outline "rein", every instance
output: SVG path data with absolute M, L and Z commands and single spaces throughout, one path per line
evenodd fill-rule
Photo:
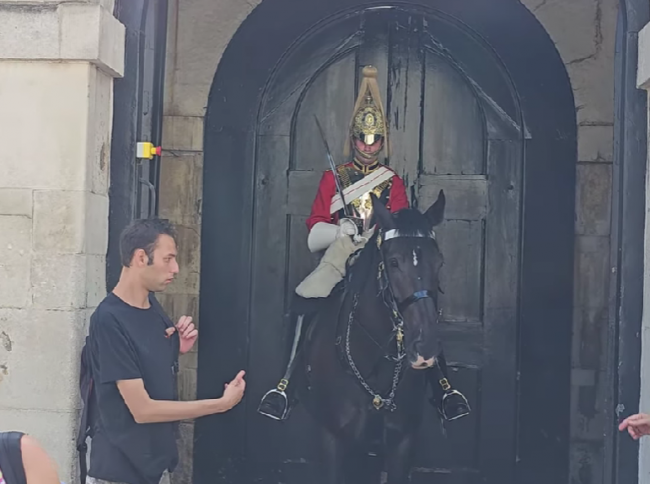
M 396 363 L 394 368 L 391 389 L 387 397 L 383 397 L 369 386 L 359 371 L 353 359 L 350 348 L 350 338 L 351 328 L 354 322 L 364 330 L 369 338 L 383 351 L 383 347 L 379 345 L 362 324 L 356 321 L 355 317 L 359 299 L 359 292 L 354 293 L 352 307 L 348 317 L 345 342 L 345 354 L 347 362 L 362 387 L 373 397 L 372 402 L 375 409 L 386 409 L 392 412 L 397 408 L 394 402 L 395 393 L 402 373 L 403 361 L 406 354 L 403 341 L 404 335 L 404 319 L 401 313 L 420 300 L 430 298 L 435 301 L 434 293 L 429 290 L 417 291 L 403 300 L 398 302 L 395 297 L 386 272 L 383 252 L 381 247 L 383 242 L 393 239 L 403 237 L 435 238 L 435 234 L 414 234 L 404 235 L 394 228 L 385 232 L 380 232 L 377 237 L 377 246 L 381 259 L 378 266 L 377 279 L 379 283 L 379 293 L 390 312 L 390 317 L 393 327 L 391 334 L 391 340 L 395 337 L 397 344 L 397 357 L 386 354 L 385 358 L 392 360 Z M 442 310 L 438 309 L 438 315 Z

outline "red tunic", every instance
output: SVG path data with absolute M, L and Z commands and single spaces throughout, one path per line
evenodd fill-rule
M 323 173 L 316 196 L 313 203 L 310 216 L 306 222 L 308 230 L 311 231 L 314 225 L 321 222 L 338 224 L 338 213 L 330 214 L 330 208 L 332 199 L 336 193 L 336 184 L 331 169 Z M 409 205 L 405 186 L 401 178 L 396 173 L 392 178 L 387 208 L 393 213 L 408 207 Z

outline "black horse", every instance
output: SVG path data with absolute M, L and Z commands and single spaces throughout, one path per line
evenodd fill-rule
M 427 384 L 423 370 L 434 365 L 439 351 L 438 329 L 439 309 L 438 303 L 439 273 L 444 261 L 433 230 L 444 218 L 445 198 L 441 190 L 436 202 L 423 214 L 415 209 L 406 209 L 392 215 L 376 198 L 372 199 L 377 231 L 350 266 L 342 292 L 330 297 L 315 317 L 302 358 L 305 382 L 298 389 L 300 399 L 324 432 L 324 446 L 321 475 L 327 484 L 379 484 L 379 469 L 372 470 L 367 464 L 371 440 L 380 442 L 389 484 L 402 484 L 408 481 L 413 445 L 421 420 Z

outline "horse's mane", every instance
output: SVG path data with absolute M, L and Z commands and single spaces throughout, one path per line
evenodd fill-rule
M 378 233 L 376 231 L 372 238 L 368 241 L 364 248 L 355 257 L 354 264 L 349 268 L 347 284 L 349 290 L 353 293 L 359 293 L 369 279 L 374 276 L 378 262 L 376 258 L 378 251 L 377 241 Z M 416 209 L 409 208 L 401 210 L 393 215 L 393 219 L 395 227 L 400 234 L 407 236 L 416 236 L 425 234 L 431 231 L 431 227 L 426 216 L 421 213 Z

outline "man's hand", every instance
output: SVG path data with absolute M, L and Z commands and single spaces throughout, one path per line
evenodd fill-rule
M 174 328 L 167 328 L 166 333 L 169 338 L 175 331 L 179 331 L 180 343 L 180 353 L 184 354 L 190 351 L 194 344 L 198 336 L 198 331 L 195 327 L 190 316 L 182 316 Z
M 631 416 L 623 420 L 619 426 L 619 430 L 622 431 L 627 430 L 629 434 L 634 440 L 638 440 L 642 436 L 650 435 L 650 415 L 640 413 Z
M 347 218 L 342 218 L 339 222 L 338 237 L 351 236 L 356 236 L 358 232 L 358 229 L 355 223 L 351 220 Z
M 225 384 L 225 388 L 224 393 L 221 399 L 222 399 L 229 409 L 230 409 L 237 405 L 241 400 L 245 391 L 246 383 L 244 379 L 245 371 L 241 370 L 231 382 Z

